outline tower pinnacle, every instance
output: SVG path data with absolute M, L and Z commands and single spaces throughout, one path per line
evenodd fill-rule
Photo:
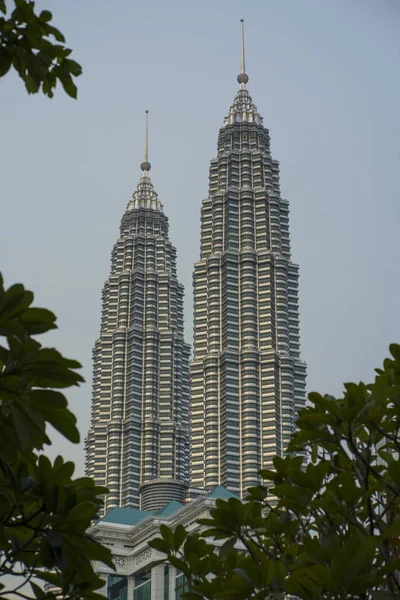
M 240 20 L 241 24 L 241 41 L 240 64 L 240 73 L 237 78 L 238 83 L 243 87 L 245 86 L 249 79 L 247 74 L 245 72 L 245 61 L 244 38 L 244 20 L 242 19 Z
M 141 164 L 141 168 L 143 172 L 147 172 L 151 170 L 151 165 L 148 160 L 148 115 L 149 111 L 147 109 L 146 112 L 146 118 L 145 135 L 144 156 L 144 160 Z

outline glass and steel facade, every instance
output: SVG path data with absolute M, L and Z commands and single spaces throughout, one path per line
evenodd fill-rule
M 111 257 L 111 272 L 103 290 L 103 304 L 100 336 L 93 349 L 93 382 L 91 423 L 86 442 L 86 472 L 99 485 L 105 485 L 109 490 L 106 500 L 106 511 L 116 506 L 139 507 L 138 487 L 151 479 L 170 479 L 187 482 L 189 478 L 189 359 L 190 349 L 183 338 L 183 287 L 176 277 L 176 251 L 168 236 L 169 225 L 148 173 L 150 166 L 146 161 L 144 172 L 122 219 L 119 238 L 114 246 Z
M 189 590 L 187 579 L 181 571 L 169 565 L 164 565 L 160 568 L 153 564 L 132 575 L 128 576 L 114 576 L 108 575 L 105 590 L 108 600 L 182 600 L 182 595 Z
M 107 596 L 109 600 L 128 600 L 128 580 L 126 576 L 119 576 L 115 575 L 113 576 L 109 576 L 107 584 Z
M 297 411 L 304 405 L 306 368 L 300 357 L 298 291 L 298 267 L 291 259 L 289 232 L 289 204 L 280 194 L 279 163 L 271 157 L 269 131 L 263 126 L 263 120 L 246 88 L 247 76 L 243 74 L 238 78 L 240 88 L 219 132 L 217 157 L 211 161 L 209 176 L 209 196 L 202 202 L 200 260 L 195 264 L 193 277 L 194 293 L 194 355 L 191 367 L 191 486 L 209 489 L 216 485 L 222 485 L 243 497 L 247 488 L 259 483 L 258 471 L 262 468 L 271 468 L 274 455 L 283 455 L 294 428 Z
M 134 596 L 133 600 L 151 600 L 151 579 L 152 577 L 151 572 L 151 568 L 147 568 L 140 573 L 136 574 L 134 578 Z

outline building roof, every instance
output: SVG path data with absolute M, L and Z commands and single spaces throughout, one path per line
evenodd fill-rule
M 240 499 L 237 495 L 223 487 L 224 486 L 216 486 L 208 495 L 208 497 L 213 498 L 226 500 L 230 498 L 235 498 Z
M 167 518 L 173 515 L 179 510 L 190 505 L 192 503 L 190 502 L 183 504 L 175 500 L 170 502 L 160 510 L 156 512 L 134 509 L 136 508 L 117 507 L 110 510 L 99 522 L 102 523 L 110 523 L 122 525 L 134 526 L 145 520 L 147 518 L 152 516 L 155 518 Z M 216 486 L 210 493 L 205 496 L 198 498 L 208 498 L 228 500 L 230 498 L 235 498 L 239 499 L 239 497 L 222 486 Z
M 161 517 L 168 517 L 175 513 L 176 512 L 185 505 L 175 500 L 169 503 L 159 511 L 156 514 L 156 516 Z
M 121 507 L 117 507 L 110 510 L 99 522 L 107 522 L 116 524 L 127 525 L 137 525 L 137 524 L 153 514 L 152 512 L 148 511 L 143 511 L 133 508 Z

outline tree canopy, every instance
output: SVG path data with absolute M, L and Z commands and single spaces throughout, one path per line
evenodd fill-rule
M 13 0 L 14 7 L 11 12 L 7 12 L 7 0 L 0 0 L 0 79 L 6 75 L 11 69 L 15 69 L 24 82 L 28 93 L 37 93 L 41 91 L 52 99 L 58 81 L 61 83 L 66 93 L 73 98 L 77 98 L 77 88 L 73 78 L 79 76 L 82 71 L 81 66 L 69 57 L 72 51 L 66 47 L 64 35 L 51 24 L 53 14 L 47 10 L 43 10 L 38 15 L 35 11 L 35 2 L 28 0 Z
M 206 598 L 212 600 L 278 599 L 293 595 L 304 600 L 392 600 L 400 598 L 400 468 L 399 461 L 400 439 L 400 345 L 391 345 L 391 358 L 386 358 L 372 385 L 347 383 L 342 398 L 310 393 L 308 406 L 301 411 L 287 457 L 274 459 L 274 470 L 261 472 L 263 483 L 249 490 L 244 503 L 238 499 L 218 500 L 209 518 L 200 521 L 203 531 L 190 533 L 181 526 L 172 531 L 163 525 L 160 536 L 150 544 L 166 554 L 169 561 L 185 574 L 188 588 L 183 597 L 192 600 Z
M 56 597 L 60 598 L 98 600 L 104 597 L 95 592 L 105 584 L 94 571 L 92 561 L 99 561 L 113 568 L 111 552 L 85 533 L 88 527 L 100 514 L 106 489 L 95 485 L 90 478 L 73 478 L 75 464 L 58 456 L 52 463 L 46 455 L 46 449 L 51 443 L 48 433 L 48 425 L 54 426 L 69 442 L 78 443 L 80 438 L 75 417 L 69 410 L 62 390 L 84 382 L 78 371 L 80 364 L 64 357 L 55 349 L 42 346 L 35 337 L 56 328 L 56 318 L 50 311 L 32 306 L 34 295 L 20 284 L 5 289 L 0 274 L 0 599 L 19 597 L 26 600 Z M 72 78 L 81 75 L 81 67 L 70 58 L 71 50 L 66 48 L 64 35 L 51 24 L 52 15 L 47 9 L 35 14 L 35 3 L 28 0 L 14 0 L 14 9 L 8 14 L 5 0 L 0 0 L 0 79 L 14 68 L 23 80 L 29 93 L 42 92 L 52 99 L 58 80 L 69 96 L 77 98 L 77 89 Z
M 51 444 L 47 426 L 52 425 L 68 440 L 75 443 L 80 442 L 75 416 L 69 411 L 63 390 L 84 382 L 77 370 L 80 366 L 78 362 L 65 358 L 55 349 L 41 346 L 36 337 L 56 327 L 56 318 L 50 311 L 32 306 L 33 294 L 18 283 L 6 290 L 0 277 L 0 568 L 0 597 L 42 598 L 50 594 L 44 589 L 46 582 L 57 589 L 57 597 L 100 599 L 96 591 L 105 584 L 94 571 L 90 561 L 100 561 L 113 568 L 110 551 L 88 536 L 86 530 L 102 508 L 105 489 L 96 486 L 90 478 L 73 478 L 74 464 L 59 456 L 52 462 L 46 456 L 46 447 Z

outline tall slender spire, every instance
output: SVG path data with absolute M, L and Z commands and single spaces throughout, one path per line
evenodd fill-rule
M 241 47 L 240 66 L 240 73 L 245 73 L 245 61 L 244 42 L 244 21 L 245 20 L 241 19 Z
M 240 22 L 241 24 L 241 45 L 240 50 L 241 48 L 240 57 L 240 73 L 237 78 L 237 80 L 241 86 L 241 87 L 245 87 L 245 85 L 248 81 L 249 80 L 248 76 L 245 71 L 245 60 L 244 37 L 244 21 L 242 18 Z
M 145 135 L 144 156 L 144 160 L 141 164 L 141 168 L 143 172 L 147 172 L 151 170 L 151 165 L 148 160 L 148 115 L 149 111 L 147 109 L 146 112 L 146 118 Z
M 157 210 L 162 209 L 162 205 L 158 198 L 149 175 L 151 165 L 148 159 L 148 110 L 146 110 L 144 153 L 144 159 L 140 166 L 142 174 L 136 189 L 132 197 L 128 204 L 128 211 L 134 209 L 142 207 Z

